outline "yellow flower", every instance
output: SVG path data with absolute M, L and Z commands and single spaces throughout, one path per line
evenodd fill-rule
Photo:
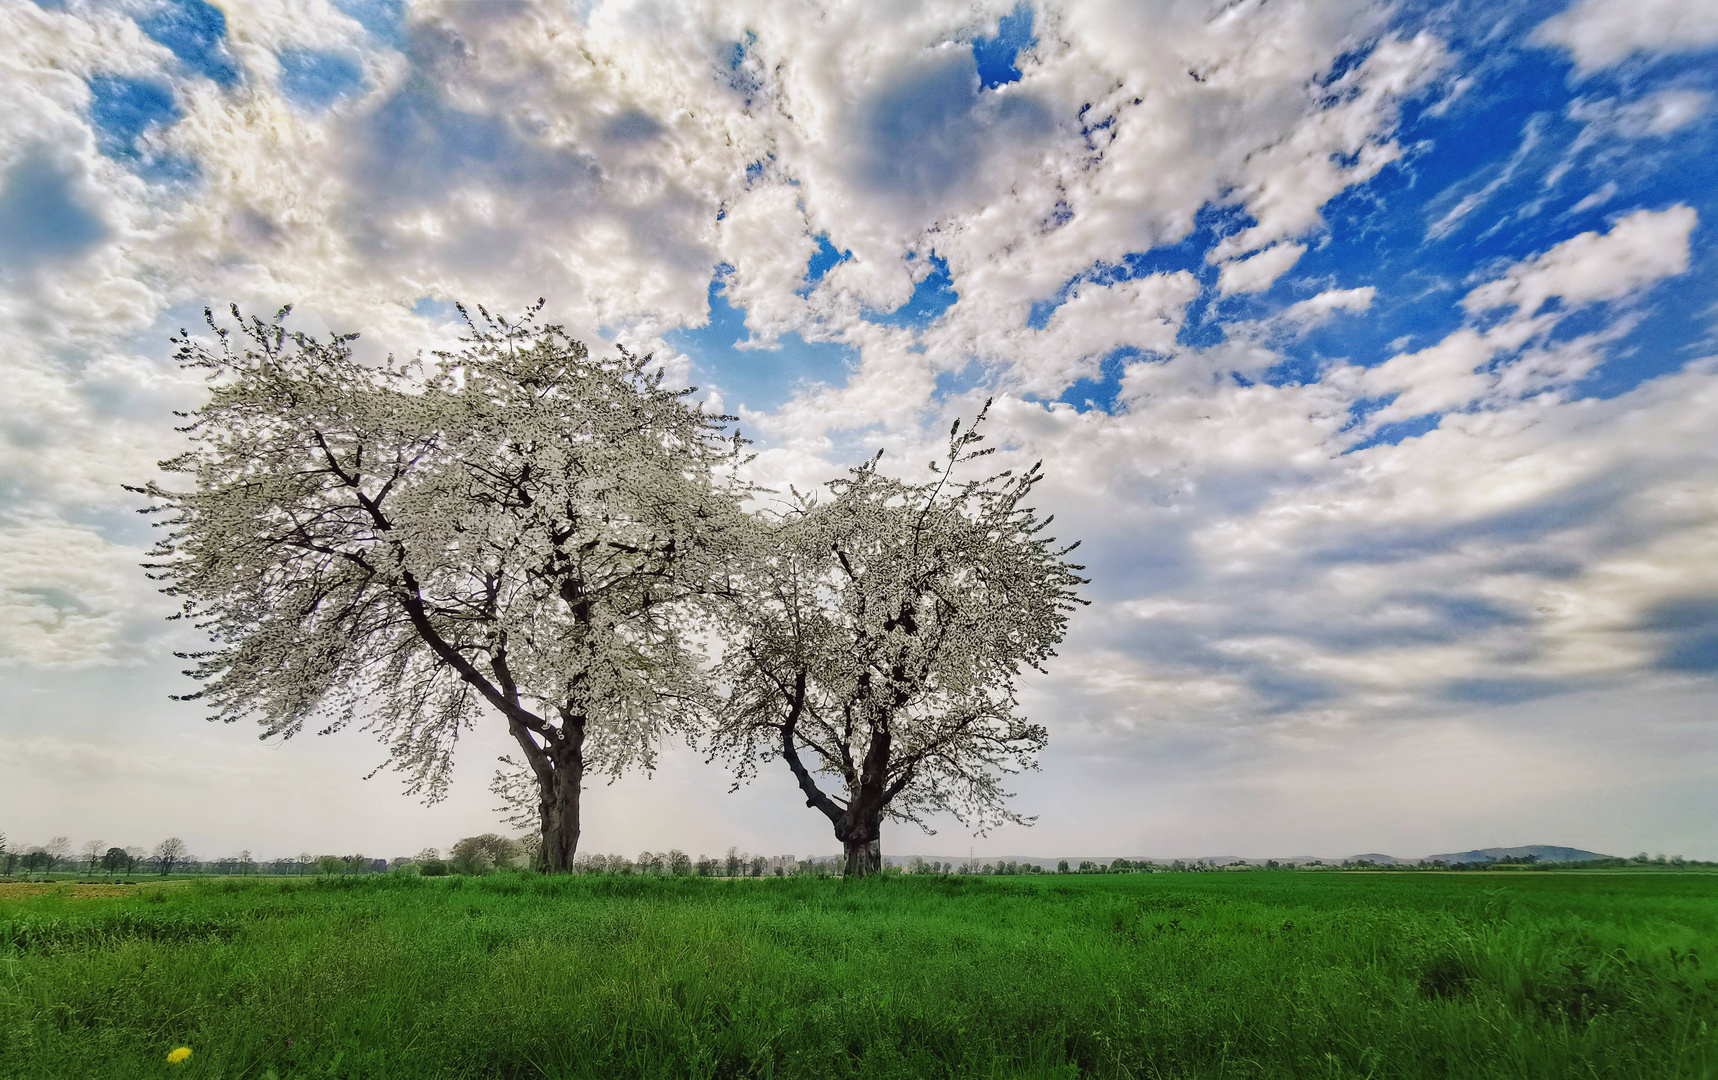
M 191 1056 L 192 1052 L 190 1048 L 182 1046 L 171 1051 L 167 1056 L 167 1062 L 171 1064 L 178 1064 L 182 1063 Z

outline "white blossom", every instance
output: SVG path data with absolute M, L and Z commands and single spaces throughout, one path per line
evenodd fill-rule
M 459 351 L 419 362 L 366 366 L 353 357 L 349 336 L 320 340 L 286 331 L 280 320 L 240 319 L 237 336 L 208 318 L 218 349 L 183 334 L 177 359 L 211 378 L 212 398 L 188 419 L 192 449 L 163 466 L 191 481 L 184 489 L 144 486 L 167 530 L 150 566 L 213 642 L 188 672 L 204 684 L 195 694 L 224 722 L 254 716 L 266 736 L 290 737 L 311 720 L 325 733 L 359 721 L 383 739 L 414 793 L 442 796 L 459 734 L 488 714 L 503 718 L 520 747 L 543 834 L 543 865 L 565 871 L 577 849 L 579 784 L 585 771 L 651 767 L 658 741 L 695 723 L 701 698 L 700 660 L 685 630 L 699 597 L 742 534 L 732 474 L 742 443 L 722 436 L 725 417 L 706 415 L 626 349 L 599 360 L 557 328 L 535 323 L 540 304 L 516 322 L 479 310 Z
M 742 780 L 774 756 L 785 759 L 811 806 L 826 814 L 846 848 L 849 875 L 880 869 L 879 825 L 882 817 L 926 826 L 926 816 L 942 810 L 977 828 L 1027 820 L 1008 808 L 1001 775 L 1031 767 L 1047 731 L 1019 714 L 1015 683 L 1023 667 L 1042 667 L 1064 634 L 1083 568 L 1066 561 L 1074 546 L 1059 547 L 1026 499 L 1042 475 L 1038 467 L 965 480 L 955 474 L 991 451 L 974 449 L 984 437 L 955 423 L 944 464 L 925 482 L 902 481 L 880 473 L 876 457 L 830 485 L 827 500 L 799 497 L 766 531 L 735 605 L 744 626 L 720 667 L 728 689 L 713 748 L 733 761 Z

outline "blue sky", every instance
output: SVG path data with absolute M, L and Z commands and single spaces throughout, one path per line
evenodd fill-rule
M 1271 854 L 1428 851 L 1527 841 L 1718 856 L 1712 832 L 1718 737 L 1709 720 L 1718 658 L 1718 241 L 1718 15 L 1702 0 L 1578 0 L 1574 3 L 917 4 L 881 19 L 865 5 L 820 4 L 814 19 L 751 4 L 325 2 L 218 7 L 196 0 L 8 7 L 1 30 L 20 45 L 0 134 L 0 290 L 11 405 L 0 442 L 0 751 L 0 827 L 12 834 L 114 832 L 115 805 L 144 806 L 137 832 L 187 832 L 203 848 L 415 847 L 490 826 L 482 735 L 450 803 L 427 810 L 362 777 L 381 753 L 356 735 L 263 749 L 172 704 L 175 634 L 136 566 L 144 540 L 121 488 L 174 449 L 171 415 L 202 391 L 169 365 L 166 338 L 209 304 L 270 311 L 289 301 L 307 332 L 358 331 L 370 357 L 446 345 L 456 300 L 513 310 L 542 296 L 576 336 L 647 352 L 756 441 L 758 482 L 809 488 L 884 445 L 893 468 L 915 469 L 950 422 L 993 396 L 992 432 L 1012 464 L 1045 459 L 1044 503 L 1090 558 L 1092 603 L 1026 704 L 1053 732 L 1044 770 L 1018 785 L 1039 826 L 978 841 L 997 853 Z M 700 834 L 640 776 L 606 789 L 612 817 L 591 823 L 593 845 L 813 850 L 822 835 L 769 778 L 734 799 L 690 750 L 663 765 Z M 300 841 L 253 806 L 231 827 L 190 821 L 159 796 L 174 771 L 101 766 L 119 714 L 139 760 L 173 744 L 235 808 L 263 787 L 292 804 Z M 312 806 L 287 779 L 314 767 L 324 775 Z M 892 850 L 940 851 L 945 838 L 901 835 Z

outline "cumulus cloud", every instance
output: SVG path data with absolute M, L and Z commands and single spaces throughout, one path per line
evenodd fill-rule
M 170 416 L 201 393 L 169 364 L 166 335 L 231 300 L 264 312 L 290 300 L 305 331 L 362 331 L 366 357 L 445 345 L 453 299 L 515 309 L 541 295 L 576 336 L 654 352 L 671 378 L 697 381 L 759 441 L 758 480 L 808 488 L 887 441 L 886 467 L 909 469 L 935 452 L 936 431 L 992 396 L 995 439 L 1011 464 L 1046 459 L 1045 503 L 1090 556 L 1093 601 L 1034 707 L 1066 729 L 1139 740 L 1172 721 L 1232 732 L 1325 731 L 1589 688 L 1706 679 L 1713 640 L 1712 363 L 1682 341 L 1641 380 L 1583 400 L 1574 389 L 1640 345 L 1654 284 L 1700 278 L 1704 195 L 1667 184 L 1644 195 L 1640 176 L 1710 131 L 1711 89 L 1699 80 L 1582 81 L 1510 121 L 1519 139 L 1436 195 L 1438 141 L 1423 126 L 1506 54 L 1450 41 L 1394 6 L 1346 0 L 919 5 L 656 2 L 361 5 L 302 0 L 234 5 L 194 26 L 151 21 L 163 5 L 68 3 L 0 7 L 9 54 L 0 83 L 0 345 L 9 400 L 0 421 L 0 652 L 16 670 L 119 665 L 161 654 L 160 607 L 133 566 L 147 540 L 119 487 L 174 450 Z M 1590 73 L 1634 55 L 1708 43 L 1701 4 L 1580 2 L 1536 30 Z M 1574 139 L 1543 187 L 1580 175 L 1590 194 L 1566 212 L 1628 211 L 1585 233 L 1507 204 L 1565 136 Z M 1407 240 L 1381 227 L 1382 214 L 1428 223 Z M 1457 230 L 1484 219 L 1485 236 L 1464 244 Z
M 1427 32 L 1408 39 L 1390 37 L 1380 43 L 1356 68 L 1320 87 L 1317 109 L 1280 141 L 1251 155 L 1246 163 L 1245 204 L 1257 223 L 1219 244 L 1211 256 L 1220 258 L 1255 249 L 1280 239 L 1299 236 L 1322 224 L 1320 208 L 1339 192 L 1367 180 L 1401 156 L 1401 148 L 1388 136 L 1402 99 L 1423 89 L 1450 61 L 1441 41 Z
M 1338 312 L 1363 312 L 1369 309 L 1376 293 L 1374 285 L 1347 289 L 1327 290 L 1305 300 L 1297 302 L 1286 309 L 1282 314 L 1286 320 L 1303 325 L 1314 324 L 1325 320 Z
M 1190 273 L 1183 271 L 1172 274 L 1157 274 L 1104 286 L 1088 283 L 1078 286 L 1065 303 L 1058 307 L 1042 331 L 1033 335 L 1029 354 L 1013 366 L 1025 389 L 1054 393 L 1079 377 L 1097 373 L 1096 361 L 1121 347 L 1165 354 L 1173 352 L 1186 305 L 1199 295 L 1200 285 Z
M 1227 263 L 1222 268 L 1219 280 L 1219 290 L 1225 294 L 1255 292 L 1266 289 L 1293 266 L 1306 251 L 1306 244 L 1279 243 L 1246 258 Z
M 1435 344 L 1367 368 L 1347 367 L 1332 374 L 1331 382 L 1367 396 L 1392 398 L 1368 418 L 1367 431 L 1382 424 L 1464 407 L 1483 400 L 1512 401 L 1553 387 L 1566 386 L 1588 373 L 1602 360 L 1602 347 L 1631 326 L 1626 318 L 1599 330 L 1561 340 L 1550 338 L 1567 313 L 1584 305 L 1627 297 L 1663 278 L 1686 272 L 1689 264 L 1689 236 L 1699 217 L 1691 207 L 1680 205 L 1661 211 L 1640 210 L 1618 219 L 1608 232 L 1587 231 L 1506 269 L 1502 275 L 1469 291 L 1459 304 L 1471 317 L 1507 307 L 1509 315 L 1491 326 L 1464 325 Z M 1552 298 L 1562 301 L 1556 312 L 1541 312 Z
M 1540 24 L 1534 35 L 1540 42 L 1568 49 L 1582 72 L 1590 72 L 1614 65 L 1637 53 L 1669 53 L 1699 50 L 1718 45 L 1718 11 L 1703 0 L 1578 0 L 1566 10 Z
M 0 525 L 0 562 L 7 570 L 0 584 L 0 662 L 20 663 L 38 667 L 77 667 L 137 659 L 135 639 L 141 595 L 146 590 L 136 569 L 141 551 L 106 541 L 92 531 L 53 520 L 29 519 Z
M 1510 268 L 1501 278 L 1471 290 L 1460 303 L 1470 314 L 1511 305 L 1523 316 L 1533 316 L 1548 299 L 1559 296 L 1568 306 L 1621 297 L 1657 279 L 1687 271 L 1689 263 L 1689 235 L 1699 218 L 1694 208 L 1682 204 L 1663 211 L 1640 210 L 1619 219 L 1607 233 L 1588 231 L 1566 240 L 1539 256 Z

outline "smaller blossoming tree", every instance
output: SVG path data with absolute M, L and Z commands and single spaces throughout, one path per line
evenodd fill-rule
M 730 691 L 715 731 L 713 752 L 732 761 L 742 782 L 768 760 L 782 758 L 811 807 L 827 817 L 845 852 L 845 875 L 862 876 L 882 870 L 880 823 L 886 818 L 927 827 L 927 815 L 943 811 L 978 829 L 1027 819 L 1009 809 L 1001 775 L 1031 767 L 1046 738 L 1046 729 L 1019 714 L 1015 685 L 1023 667 L 1041 668 L 1064 635 L 1083 569 L 1065 558 L 1078 545 L 1060 546 L 1044 532 L 1049 524 L 1026 501 L 1042 476 L 1040 466 L 966 479 L 954 475 L 991 451 L 978 448 L 983 412 L 970 430 L 951 429 L 946 458 L 925 483 L 894 479 L 877 470 L 880 455 L 830 485 L 827 500 L 801 497 L 767 529 L 743 585 L 734 592 L 741 629 L 719 670 Z

